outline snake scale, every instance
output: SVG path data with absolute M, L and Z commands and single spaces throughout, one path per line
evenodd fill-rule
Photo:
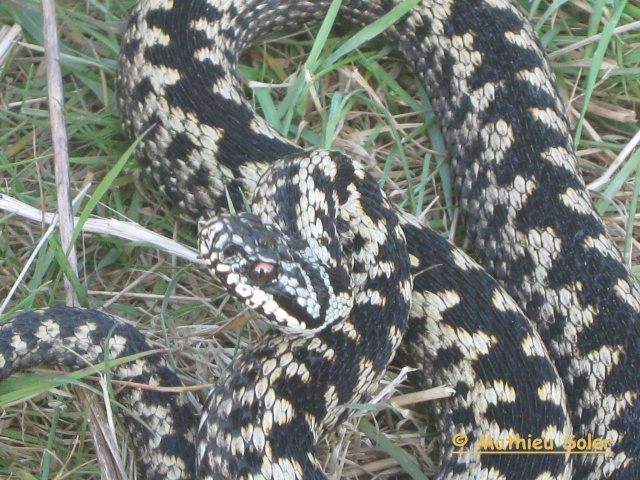
M 236 72 L 239 54 L 259 36 L 295 25 L 319 24 L 327 13 L 329 1 L 235 0 L 140 0 L 133 14 L 122 44 L 118 83 L 125 126 L 134 139 L 144 134 L 137 155 L 163 191 L 193 217 L 214 217 L 201 223 L 200 248 L 209 268 L 233 294 L 279 327 L 241 353 L 209 396 L 198 427 L 181 395 L 131 387 L 119 396 L 151 429 L 129 419 L 145 479 L 326 478 L 315 452 L 318 437 L 350 416 L 342 405 L 367 402 L 391 359 L 418 367 L 418 381 L 425 386 L 451 384 L 457 393 L 436 405 L 443 441 L 440 478 L 640 479 L 640 308 L 638 287 L 592 206 L 579 175 L 569 129 L 550 69 L 531 25 L 514 3 L 504 0 L 424 0 L 385 32 L 385 40 L 403 54 L 428 92 L 444 132 L 458 199 L 480 266 L 439 236 L 390 204 L 361 165 L 333 152 L 302 150 L 277 134 L 247 103 Z M 22 314 L 0 327 L 0 376 L 43 362 L 79 366 L 150 350 L 136 330 L 103 313 L 57 307 Z M 612 455 L 506 455 L 455 454 L 450 438 L 457 434 L 469 435 L 468 451 L 480 450 L 480 436 L 538 438 L 551 441 L 559 451 L 568 434 L 613 439 Z M 113 367 L 113 378 L 172 387 L 179 382 L 158 353 Z M 338 19 L 349 27 L 368 25 L 397 6 L 393 0 L 344 1 Z M 230 200 L 238 209 L 252 197 L 252 213 L 223 214 Z

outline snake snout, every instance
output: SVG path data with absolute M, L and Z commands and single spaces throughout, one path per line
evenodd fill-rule
M 274 270 L 266 265 L 276 265 L 279 261 L 283 251 L 281 233 L 273 226 L 264 224 L 254 214 L 244 212 L 237 215 L 224 214 L 205 221 L 200 221 L 199 243 L 200 253 L 210 269 L 217 270 L 219 265 L 223 264 L 235 268 L 245 265 L 258 265 L 254 277 L 264 280 L 271 277 Z

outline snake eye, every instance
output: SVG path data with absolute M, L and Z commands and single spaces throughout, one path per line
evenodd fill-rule
M 272 281 L 277 275 L 278 270 L 276 264 L 265 262 L 267 261 L 257 261 L 251 268 L 249 275 L 251 279 L 257 283 L 263 284 Z

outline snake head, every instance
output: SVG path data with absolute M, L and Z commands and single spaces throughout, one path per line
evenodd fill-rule
M 349 290 L 348 277 L 322 264 L 304 243 L 287 237 L 278 226 L 261 222 L 257 216 L 250 213 L 235 215 L 225 214 L 200 222 L 199 245 L 201 254 L 212 274 L 221 280 L 231 294 L 284 330 L 294 332 L 319 330 L 342 318 L 350 312 L 352 305 L 351 296 L 341 293 Z

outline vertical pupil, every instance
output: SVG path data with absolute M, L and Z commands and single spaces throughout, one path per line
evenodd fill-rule
M 275 265 L 267 262 L 262 261 L 258 261 L 253 267 L 251 272 L 251 276 L 254 281 L 261 283 L 265 283 L 272 280 L 276 275 L 277 270 Z

